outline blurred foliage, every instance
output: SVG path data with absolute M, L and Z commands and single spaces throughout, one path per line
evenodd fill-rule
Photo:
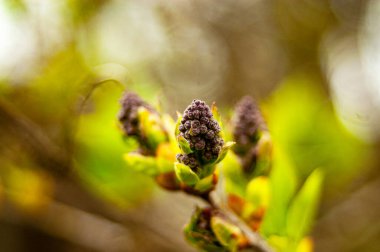
M 264 112 L 268 121 L 268 125 L 275 143 L 294 164 L 297 173 L 303 180 L 317 167 L 321 167 L 326 175 L 326 190 L 332 193 L 331 189 L 340 188 L 360 173 L 364 173 L 365 169 L 370 153 L 370 148 L 347 131 L 335 115 L 331 102 L 327 97 L 327 95 L 312 78 L 300 74 L 288 77 L 264 105 Z
M 28 168 L 22 167 L 24 168 L 17 167 L 13 165 L 5 168 L 4 181 L 4 196 L 10 199 L 12 203 L 23 211 L 30 213 L 36 213 L 47 207 L 51 200 L 52 195 L 54 191 L 54 185 L 51 177 L 46 173 L 42 171 L 38 171 Z
M 21 13 L 25 12 L 27 8 L 26 7 L 25 2 L 22 0 L 9 0 L 5 1 L 6 5 L 10 10 L 15 12 L 16 13 Z

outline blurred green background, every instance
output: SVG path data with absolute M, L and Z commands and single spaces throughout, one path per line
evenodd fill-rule
M 195 98 L 217 103 L 224 115 L 228 115 L 235 104 L 243 95 L 251 95 L 259 101 L 275 144 L 281 148 L 294 165 L 300 178 L 306 178 L 314 168 L 320 167 L 326 175 L 322 200 L 312 234 L 315 242 L 315 251 L 333 252 L 378 251 L 380 246 L 380 132 L 380 1 L 306 0 L 224 0 L 220 1 L 196 0 L 185 1 L 143 0 L 2 0 L 0 7 L 0 251 L 194 251 L 183 239 L 181 229 L 189 218 L 197 201 L 180 193 L 168 193 L 157 188 L 152 180 L 127 168 L 122 159 L 123 153 L 136 148 L 136 143 L 122 138 L 117 122 L 120 96 L 125 89 L 137 92 L 145 99 L 173 116 Z

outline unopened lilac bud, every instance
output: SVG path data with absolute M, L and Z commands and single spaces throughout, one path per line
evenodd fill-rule
M 188 114 L 188 118 L 191 120 L 194 118 L 193 115 L 192 111 L 189 111 Z
M 192 136 L 196 136 L 200 134 L 200 129 L 198 128 L 192 128 L 192 131 L 191 129 L 190 133 Z
M 195 119 L 199 119 L 201 114 L 202 113 L 198 110 L 195 110 L 193 113 L 193 115 Z
M 186 131 L 186 129 L 184 125 L 180 125 L 179 127 L 179 131 L 184 132 Z
M 218 155 L 221 149 L 221 147 L 220 146 L 216 146 L 212 148 L 212 150 L 213 154 Z
M 195 149 L 199 151 L 204 149 L 205 147 L 205 141 L 203 140 L 201 140 L 195 144 Z
M 220 132 L 220 127 L 217 121 L 213 119 L 213 116 L 210 108 L 203 101 L 197 100 L 193 100 L 193 102 L 188 106 L 184 112 L 183 117 L 179 126 L 180 130 L 189 144 L 190 149 L 197 154 L 196 156 L 202 160 L 204 160 L 200 162 L 209 161 L 214 158 L 217 158 L 219 154 L 224 143 L 221 139 L 218 133 Z M 187 130 L 182 131 L 184 127 Z
M 235 150 L 238 154 L 245 155 L 257 142 L 259 129 L 263 130 L 267 128 L 266 127 L 260 112 L 257 106 L 252 98 L 246 95 L 237 105 L 235 111 L 236 115 L 234 121 L 234 131 L 233 129 L 234 140 L 236 141 Z
M 121 107 L 118 118 L 121 124 L 122 128 L 124 132 L 127 136 L 136 136 L 139 142 L 144 142 L 143 135 L 140 131 L 138 116 L 138 108 L 143 107 L 151 112 L 156 113 L 156 111 L 148 104 L 141 99 L 136 93 L 126 92 L 120 101 Z
M 189 157 L 187 155 L 183 155 L 182 159 L 182 163 L 185 163 L 183 164 L 188 165 L 190 161 Z
M 197 120 L 193 120 L 191 123 L 191 127 L 196 128 L 200 126 L 200 122 Z
M 200 122 L 205 125 L 207 125 L 209 122 L 209 118 L 204 116 L 203 115 L 200 119 Z
M 184 128 L 186 129 L 190 129 L 191 127 L 191 121 L 185 121 L 183 125 L 179 125 L 182 126 L 186 127 Z
M 201 125 L 200 128 L 200 133 L 202 134 L 206 134 L 208 131 L 208 129 L 206 125 Z
M 205 134 L 206 139 L 213 139 L 215 135 L 214 131 L 210 130 L 206 133 L 206 136 Z

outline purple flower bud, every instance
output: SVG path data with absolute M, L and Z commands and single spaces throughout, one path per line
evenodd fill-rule
M 206 139 L 210 139 L 209 140 L 214 138 L 215 134 L 214 132 L 215 131 L 209 130 L 206 135 Z
M 234 149 L 237 154 L 243 156 L 247 154 L 249 150 L 255 146 L 258 140 L 258 133 L 259 129 L 266 130 L 266 126 L 264 122 L 260 112 L 256 104 L 252 98 L 248 96 L 242 98 L 240 102 L 237 105 L 235 111 L 234 126 L 233 133 L 235 142 L 236 140 L 236 145 Z
M 203 140 L 201 140 L 196 143 L 195 144 L 195 149 L 199 151 L 204 149 L 205 147 L 205 141 Z
M 208 130 L 207 126 L 203 125 L 201 125 L 200 128 L 200 132 L 201 134 L 205 134 L 209 131 Z
M 138 141 L 141 147 L 146 149 L 150 148 L 146 138 L 143 133 L 140 129 L 140 124 L 138 116 L 138 108 L 142 107 L 148 110 L 152 113 L 157 113 L 152 107 L 141 99 L 137 94 L 129 92 L 125 92 L 122 97 L 120 101 L 121 106 L 121 110 L 119 112 L 118 118 L 123 130 L 125 135 L 130 136 L 134 136 Z M 150 151 L 155 151 L 153 150 L 147 150 Z
M 184 123 L 184 127 L 187 129 L 190 129 L 191 127 L 191 121 L 187 121 Z
M 220 128 L 218 122 L 214 120 L 210 107 L 206 105 L 203 101 L 197 100 L 193 100 L 192 104 L 186 108 L 183 115 L 183 119 L 186 119 L 181 121 L 180 127 L 181 131 L 184 127 L 184 137 L 189 143 L 190 148 L 196 155 L 192 157 L 196 159 L 198 158 L 203 162 L 211 160 L 212 158 L 216 158 L 219 154 L 222 146 L 224 142 L 222 140 L 219 135 Z
M 193 116 L 195 119 L 199 119 L 200 118 L 201 112 L 198 110 L 196 110 L 193 112 Z
M 207 117 L 203 117 L 205 116 L 201 117 L 200 122 L 205 125 L 208 125 L 209 121 L 209 118 Z
M 191 121 L 191 127 L 194 128 L 198 128 L 200 126 L 200 122 L 198 120 L 195 120 Z
M 180 125 L 179 128 L 180 133 L 181 132 L 185 132 L 186 130 L 186 129 L 184 125 Z
M 190 135 L 195 136 L 199 135 L 200 133 L 200 129 L 198 128 L 192 128 L 190 132 Z
M 216 155 L 218 155 L 221 149 L 221 147 L 220 146 L 216 146 L 212 149 L 212 153 Z

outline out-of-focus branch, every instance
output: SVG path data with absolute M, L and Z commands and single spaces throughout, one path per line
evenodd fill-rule
M 70 166 L 70 160 L 67 156 L 65 151 L 56 145 L 45 133 L 41 128 L 22 113 L 13 108 L 6 100 L 0 98 L 0 127 L 3 134 L 10 134 L 21 142 L 28 150 L 32 155 L 35 160 L 40 166 L 48 169 L 50 173 L 54 173 L 56 175 L 61 176 L 68 173 Z
M 69 156 L 53 142 L 40 126 L 36 124 L 21 112 L 16 110 L 5 100 L 0 98 L 0 133 L 10 135 L 21 142 L 39 167 L 56 178 L 55 183 L 55 193 L 54 197 L 57 202 L 47 210 L 51 215 L 40 215 L 31 220 L 31 226 L 68 241 L 73 238 L 67 234 L 73 226 L 67 226 L 62 232 L 58 229 L 56 230 L 57 234 L 51 231 L 49 226 L 44 226 L 45 221 L 44 218 L 61 218 L 59 213 L 54 214 L 53 208 L 59 211 L 63 209 L 69 209 L 68 217 L 83 216 L 78 213 L 87 213 L 92 216 L 102 219 L 101 223 L 117 223 L 125 227 L 129 227 L 133 228 L 134 239 L 140 239 L 146 247 L 140 251 L 151 251 L 158 246 L 166 251 L 177 251 L 173 248 L 178 248 L 180 242 L 169 239 L 174 235 L 161 225 L 157 226 L 146 221 L 146 216 L 141 216 L 137 221 L 135 216 L 131 216 L 127 213 L 116 207 L 111 207 L 105 202 L 89 192 L 81 183 L 75 173 L 74 165 Z M 78 244 L 82 243 L 87 247 L 88 240 L 75 242 Z M 20 221 L 27 222 L 28 216 L 23 216 Z M 88 232 L 88 236 L 99 229 L 92 229 L 92 232 Z M 150 237 L 148 242 L 142 237 Z M 12 220 L 16 221 L 19 216 L 15 216 Z M 109 248 L 101 251 L 110 251 Z M 137 251 L 135 249 L 126 251 Z M 7 215 L 4 219 L 8 219 Z M 57 205 L 63 206 L 62 208 Z
M 27 224 L 38 230 L 42 231 L 48 234 L 66 241 L 94 251 L 136 251 L 135 245 L 130 231 L 125 227 L 119 224 L 90 213 L 86 212 L 58 202 L 51 201 L 48 206 L 37 213 L 31 214 L 21 213 L 17 211 L 3 211 L 2 216 L 5 221 L 9 221 L 15 223 L 22 222 Z

